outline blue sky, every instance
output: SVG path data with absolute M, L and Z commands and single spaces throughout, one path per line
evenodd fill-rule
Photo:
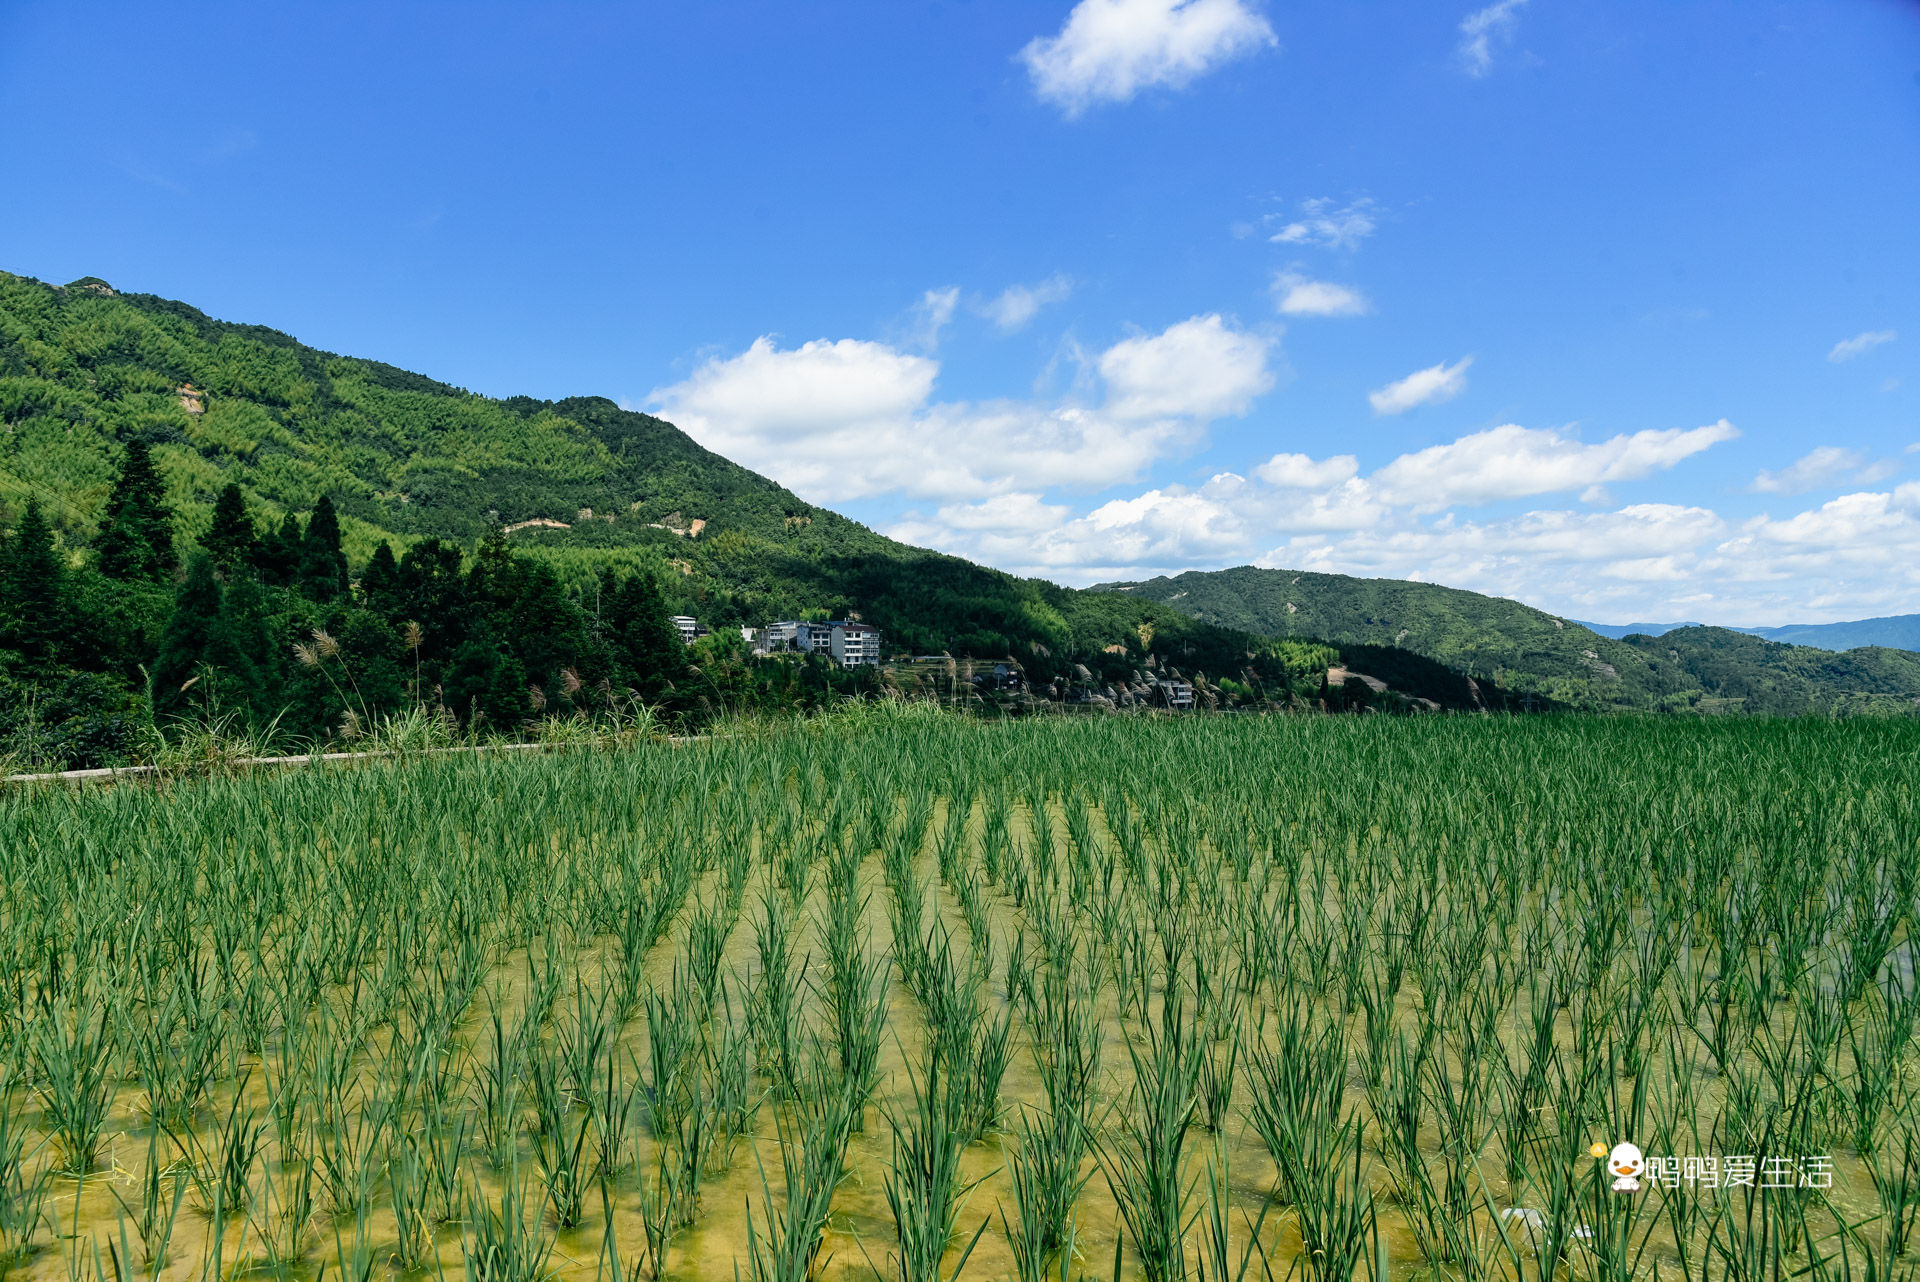
M 664 414 L 719 451 L 896 536 L 1071 584 L 1245 563 L 1425 579 L 1518 598 L 1577 617 L 1761 624 L 1920 611 L 1920 7 L 1912 3 L 1269 3 L 1235 0 L 629 6 L 112 6 L 13 2 L 0 7 L 0 109 L 11 192 L 0 203 L 0 267 L 60 282 L 90 274 L 498 396 L 598 393 Z

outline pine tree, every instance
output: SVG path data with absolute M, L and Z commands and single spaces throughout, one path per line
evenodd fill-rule
M 194 556 L 176 598 L 175 608 L 162 634 L 150 675 L 150 703 L 156 721 L 176 719 L 202 700 L 192 693 L 199 681 L 201 665 L 210 662 L 221 633 L 223 594 L 210 557 Z M 200 691 L 201 699 L 216 694 L 215 690 Z
M 0 578 L 0 650 L 10 650 L 18 654 L 24 676 L 51 676 L 57 665 L 66 624 L 67 606 L 63 566 L 50 528 L 35 498 L 29 497 L 25 510 L 8 545 L 4 578 Z
M 666 602 L 652 573 L 627 578 L 602 596 L 601 623 L 625 679 L 648 703 L 658 702 L 672 684 L 687 676 L 686 648 L 668 614 Z
M 114 579 L 163 581 L 170 577 L 178 565 L 172 538 L 172 514 L 164 503 L 165 487 L 153 465 L 147 444 L 137 439 L 128 444 L 125 465 L 109 496 L 96 545 L 100 573 Z
M 302 534 L 299 524 L 291 512 L 284 516 L 277 533 L 270 526 L 262 535 L 256 547 L 255 563 L 264 581 L 279 587 L 291 586 L 299 569 Z
M 243 493 L 237 483 L 229 483 L 221 492 L 215 504 L 211 527 L 199 540 L 219 570 L 230 575 L 237 569 L 253 566 L 259 541 L 254 525 L 248 514 Z
M 348 589 L 348 567 L 341 545 L 341 532 L 337 516 L 329 497 L 322 494 L 309 518 L 304 538 L 301 543 L 297 585 L 303 594 L 316 601 L 329 602 L 345 594 Z
M 255 726 L 265 726 L 273 720 L 285 702 L 281 669 L 285 666 L 274 645 L 268 605 L 257 581 L 250 575 L 238 575 L 223 591 L 220 612 L 220 638 L 211 648 L 210 661 L 226 665 L 234 682 L 233 697 L 251 711 Z
M 361 577 L 361 590 L 369 608 L 385 616 L 392 616 L 399 608 L 400 572 L 388 541 L 382 540 L 377 546 Z

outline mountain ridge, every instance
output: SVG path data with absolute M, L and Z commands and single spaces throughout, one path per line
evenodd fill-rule
M 1765 639 L 1837 652 L 1874 647 L 1920 651 L 1920 613 L 1819 624 L 1795 624 L 1754 627 L 1735 627 L 1728 630 L 1761 637 Z M 1597 633 L 1618 639 L 1636 633 L 1658 637 L 1683 628 L 1706 626 L 1697 622 L 1660 624 L 1642 623 L 1611 625 L 1578 621 Z
M 1160 602 L 1205 621 L 1273 637 L 1312 633 L 1334 644 L 1397 645 L 1520 695 L 1583 708 L 1847 714 L 1868 712 L 1913 715 L 1920 706 L 1920 653 L 1873 646 L 1840 654 L 1812 647 L 1790 645 L 1729 629 L 1694 626 L 1656 636 L 1609 637 L 1573 620 L 1510 600 L 1434 584 L 1244 566 L 1096 585 L 1094 589 Z
M 888 653 L 951 653 L 960 659 L 1017 657 L 1039 680 L 1141 685 L 1151 655 L 1187 672 L 1240 682 L 1250 665 L 1274 673 L 1305 654 L 1159 606 L 1017 577 L 946 554 L 895 542 L 701 446 L 674 425 L 599 397 L 493 399 L 389 364 L 310 348 L 277 329 L 217 320 L 183 302 L 116 290 L 95 277 L 60 286 L 0 272 L 0 498 L 15 519 L 26 494 L 42 496 L 70 565 L 88 564 L 103 503 L 131 440 L 145 441 L 163 480 L 177 548 L 184 554 L 211 525 L 215 500 L 230 482 L 269 529 L 327 499 L 337 513 L 345 559 L 357 574 L 384 541 L 396 554 L 429 537 L 472 550 L 490 528 L 512 528 L 511 548 L 550 567 L 576 598 L 594 600 L 605 573 L 652 572 L 672 612 L 693 615 L 719 632 L 782 618 L 857 616 L 883 630 Z

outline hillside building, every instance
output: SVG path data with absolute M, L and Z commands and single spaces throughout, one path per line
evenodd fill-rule
M 878 665 L 880 659 L 881 633 L 875 628 L 861 622 L 837 621 L 828 625 L 830 630 L 829 641 L 832 658 L 844 666 Z
M 875 665 L 879 662 L 881 633 L 869 625 L 852 621 L 811 622 L 796 620 L 784 620 L 771 623 L 759 631 L 753 647 L 756 653 L 767 654 L 796 652 L 822 654 L 845 666 Z

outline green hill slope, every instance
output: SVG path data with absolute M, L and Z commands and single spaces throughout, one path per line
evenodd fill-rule
M 1883 648 L 1839 653 L 1773 642 L 1721 628 L 1681 628 L 1659 637 L 1608 638 L 1569 620 L 1515 602 L 1440 585 L 1248 567 L 1102 585 L 1096 589 L 1168 605 L 1197 619 L 1272 637 L 1309 635 L 1335 642 L 1404 647 L 1516 694 L 1587 708 L 1739 710 L 1789 715 L 1813 712 L 1914 713 L 1920 694 L 1920 655 Z
M 210 525 L 213 500 L 230 481 L 241 485 L 249 510 L 270 527 L 327 497 L 340 514 L 344 549 L 356 576 L 382 540 L 396 551 L 431 536 L 471 549 L 492 524 L 506 527 L 514 552 L 545 562 L 585 600 L 604 570 L 654 570 L 673 609 L 720 629 L 812 612 L 833 617 L 856 612 L 886 633 L 888 651 L 1019 658 L 1039 680 L 1078 678 L 1082 666 L 1100 681 L 1140 680 L 1146 647 L 1187 669 L 1232 676 L 1279 653 L 1263 640 L 1194 620 L 1168 607 L 1024 579 L 889 540 L 701 447 L 668 422 L 592 396 L 554 402 L 487 398 L 386 364 L 319 351 L 273 329 L 218 321 L 183 303 L 118 291 L 92 277 L 63 287 L 0 272 L 0 524 L 15 521 L 28 495 L 38 496 L 72 565 L 87 565 L 103 505 L 131 439 L 150 443 L 183 555 Z

